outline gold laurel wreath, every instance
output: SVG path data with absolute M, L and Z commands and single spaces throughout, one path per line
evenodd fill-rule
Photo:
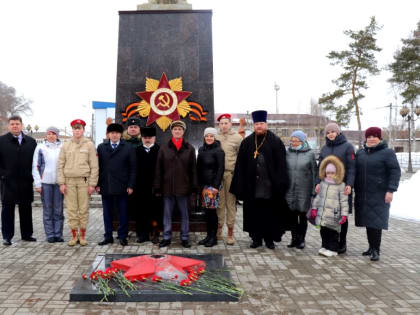
M 145 101 L 146 100 L 141 100 L 137 108 L 139 115 L 144 118 L 149 116 L 151 108 L 150 104 Z M 186 100 L 182 100 L 177 106 L 178 113 L 181 117 L 185 118 L 191 110 L 190 106 Z M 166 116 L 160 116 L 156 121 L 157 125 L 164 131 L 168 128 L 172 121 L 171 119 Z M 169 83 L 170 89 L 174 91 L 182 91 L 183 86 L 182 81 L 182 77 L 181 77 L 170 80 Z M 151 78 L 146 77 L 146 91 L 153 91 L 157 90 L 159 85 L 159 81 Z

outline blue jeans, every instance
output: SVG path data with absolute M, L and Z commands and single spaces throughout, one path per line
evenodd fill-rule
M 112 224 L 113 216 L 113 209 L 116 204 L 117 210 L 119 223 L 118 232 L 118 237 L 121 239 L 119 240 L 127 238 L 128 234 L 128 225 L 127 202 L 127 195 L 102 195 L 103 213 L 105 233 L 104 235 L 105 239 L 109 239 L 113 238 L 113 222 Z
M 163 239 L 166 240 L 171 240 L 172 236 L 172 218 L 173 210 L 176 203 L 180 212 L 181 222 L 181 240 L 189 240 L 189 225 L 188 204 L 189 196 L 163 196 L 164 204 L 164 211 L 163 222 L 164 226 Z
M 63 214 L 63 196 L 59 189 L 59 185 L 55 184 L 44 184 L 43 182 L 41 196 L 43 207 L 43 221 L 45 233 L 47 238 L 54 238 L 52 237 L 62 238 L 63 234 L 64 215 Z

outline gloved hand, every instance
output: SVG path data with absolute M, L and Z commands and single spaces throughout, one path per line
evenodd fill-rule
M 315 219 L 317 215 L 317 209 L 312 209 L 311 215 L 312 219 Z
M 347 216 L 342 216 L 341 221 L 339 223 L 340 225 L 344 224 L 347 220 Z

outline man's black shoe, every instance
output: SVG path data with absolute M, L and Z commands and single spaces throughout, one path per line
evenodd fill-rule
M 305 242 L 303 241 L 301 242 L 299 242 L 296 246 L 297 249 L 301 249 L 301 250 L 305 248 Z
M 205 245 L 210 239 L 211 237 L 208 233 L 207 236 L 203 239 L 198 242 L 198 245 Z
M 27 237 L 21 239 L 24 241 L 31 242 L 36 242 L 36 238 L 35 238 L 31 236 Z
M 142 235 L 138 237 L 136 241 L 138 243 L 143 243 L 151 240 L 148 238 L 150 237 Z
M 171 244 L 171 240 L 167 240 L 163 239 L 159 244 L 159 248 L 166 247 L 170 245 Z
M 250 248 L 257 248 L 261 246 L 262 246 L 262 242 L 261 241 L 257 241 L 253 240 L 250 246 Z
M 12 245 L 12 243 L 10 239 L 4 239 L 3 241 L 3 245 L 8 246 Z
M 126 238 L 122 238 L 121 240 L 120 238 L 120 244 L 123 246 L 127 246 L 128 244 L 128 242 Z
M 267 244 L 266 242 L 266 247 L 269 249 L 274 250 L 275 249 L 275 245 L 274 242 L 268 242 Z
M 55 237 L 55 242 L 61 242 L 59 243 L 64 242 L 64 239 L 61 237 Z
M 49 237 L 51 238 L 47 238 L 47 242 L 50 243 L 55 243 L 55 238 L 53 237 Z
M 103 245 L 112 244 L 114 242 L 113 238 L 108 238 L 110 239 L 105 239 L 102 241 L 98 243 L 98 245 L 103 246 Z
M 159 242 L 159 235 L 157 234 L 158 235 L 154 235 L 152 239 L 152 243 L 154 244 L 158 244 Z
M 181 243 L 184 248 L 190 248 L 191 246 L 191 245 L 188 240 L 182 240 L 182 242 Z

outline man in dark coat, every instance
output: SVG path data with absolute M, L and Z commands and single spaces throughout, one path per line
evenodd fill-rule
M 123 133 L 122 139 L 132 146 L 133 146 L 135 150 L 142 145 L 140 129 L 141 123 L 141 119 L 134 117 L 128 119 L 126 123 L 128 128 Z M 137 198 L 136 188 L 134 188 L 134 192 L 128 196 L 128 213 L 129 221 L 136 221 L 137 214 L 139 210 L 139 205 L 138 207 L 139 202 Z
M 163 220 L 164 226 L 163 240 L 159 244 L 160 247 L 165 247 L 171 245 L 172 231 L 172 214 L 176 204 L 179 210 L 181 219 L 181 237 L 182 245 L 185 249 L 191 247 L 189 240 L 189 219 L 188 208 L 189 198 L 192 193 L 197 191 L 196 156 L 194 147 L 183 138 L 186 127 L 184 121 L 173 121 L 170 127 L 171 128 L 172 138 L 160 148 L 157 161 L 154 185 L 155 193 L 163 195 L 164 209 L 164 216 Z
M 156 129 L 153 127 L 141 127 L 142 145 L 137 148 L 137 180 L 135 193 L 140 206 L 137 210 L 136 224 L 137 242 L 142 243 L 150 240 L 149 236 L 152 231 L 153 237 L 152 242 L 156 244 L 159 240 L 159 230 L 162 225 L 162 198 L 154 195 L 153 188 L 157 158 L 160 146 L 155 142 L 156 138 Z
M 359 227 L 366 227 L 369 249 L 362 254 L 365 256 L 371 256 L 371 260 L 375 261 L 379 260 L 382 229 L 388 230 L 390 204 L 393 198 L 393 194 L 398 188 L 401 174 L 401 170 L 395 153 L 392 149 L 388 148 L 387 143 L 381 138 L 381 129 L 377 127 L 372 127 L 367 129 L 365 133 L 366 141 L 363 147 L 357 152 L 356 157 L 355 204 L 355 224 Z
M 8 125 L 9 133 L 0 137 L 0 168 L 2 211 L 1 216 L 2 226 L 3 244 L 7 246 L 12 244 L 11 241 L 14 235 L 15 209 L 17 203 L 19 207 L 19 211 L 21 235 L 22 240 L 27 241 L 37 241 L 32 236 L 33 232 L 32 209 L 31 202 L 32 204 L 34 196 L 33 191 L 32 160 L 37 143 L 33 138 L 22 133 L 22 120 L 20 116 L 13 116 L 8 119 Z
M 107 126 L 107 130 L 108 142 L 102 143 L 98 146 L 99 172 L 99 177 L 97 191 L 102 195 L 103 213 L 105 230 L 104 239 L 99 245 L 105 245 L 113 242 L 113 237 L 112 233 L 113 229 L 112 222 L 113 210 L 115 204 L 117 207 L 119 224 L 118 231 L 118 235 L 121 246 L 127 246 L 128 226 L 127 203 L 128 195 L 132 195 L 136 180 L 136 160 L 135 149 L 121 138 L 123 131 L 123 127 L 119 124 L 114 123 Z
M 267 111 L 254 111 L 252 115 L 254 123 L 254 132 L 242 141 L 235 167 L 234 174 L 230 190 L 239 200 L 243 200 L 243 227 L 244 231 L 248 232 L 252 240 L 251 248 L 256 248 L 262 245 L 263 238 L 268 249 L 275 249 L 274 241 L 280 241 L 283 233 L 281 214 L 282 210 L 286 207 L 285 194 L 287 190 L 288 182 L 285 147 L 280 138 L 267 129 Z

